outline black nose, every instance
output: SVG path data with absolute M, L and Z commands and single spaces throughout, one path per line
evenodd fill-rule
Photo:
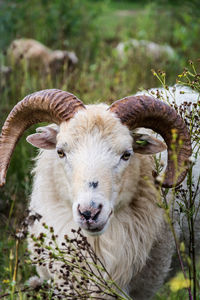
M 91 217 L 91 211 L 85 210 L 87 211 L 82 212 L 81 215 L 87 220 L 89 220 Z
M 78 205 L 78 211 L 79 213 L 82 217 L 83 218 L 87 221 L 92 220 L 92 221 L 96 221 L 101 211 L 103 206 L 101 204 L 97 207 L 99 208 L 94 209 L 92 206 L 90 211 L 90 206 L 89 209 L 85 210 L 81 210 L 80 205 Z

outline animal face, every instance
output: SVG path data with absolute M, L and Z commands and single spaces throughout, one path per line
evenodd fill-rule
M 129 192 L 136 188 L 137 180 L 133 183 L 126 179 L 132 172 L 139 173 L 139 168 L 138 161 L 135 157 L 135 152 L 146 152 L 143 149 L 154 147 L 156 143 L 154 138 L 153 143 L 145 141 L 145 147 L 136 146 L 134 142 L 134 138 L 126 126 L 122 125 L 119 119 L 107 109 L 107 105 L 91 105 L 85 110 L 79 111 L 70 121 L 61 123 L 60 127 L 58 131 L 51 127 L 45 127 L 40 129 L 40 133 L 27 137 L 29 142 L 38 147 L 48 149 L 55 149 L 57 155 L 58 167 L 64 169 L 65 179 L 65 183 L 68 189 L 75 222 L 82 228 L 92 235 L 102 234 L 105 231 L 114 212 L 117 209 L 126 202 L 130 201 Z M 163 144 L 157 140 L 156 152 L 161 151 Z M 136 138 L 139 139 L 139 134 Z
M 59 159 L 63 166 L 70 191 L 74 220 L 85 230 L 92 234 L 99 234 L 103 232 L 108 225 L 114 209 L 116 205 L 116 200 L 120 187 L 120 179 L 127 167 L 133 153 L 132 144 L 132 138 L 128 130 L 125 126 L 121 125 L 119 120 L 115 118 L 101 106 L 96 108 L 90 107 L 85 111 L 80 112 L 72 119 L 67 123 L 63 123 L 60 127 L 60 131 L 57 137 L 57 142 L 56 146 Z
M 64 68 L 64 64 L 65 65 L 69 67 L 78 63 L 78 59 L 75 53 L 71 51 L 68 51 L 56 50 L 51 53 L 50 64 L 50 68 L 55 71 L 60 71 Z
M 49 66 L 51 70 L 55 72 L 57 71 L 61 71 L 63 67 L 65 59 L 64 51 L 58 50 L 54 51 L 53 51 L 50 56 Z

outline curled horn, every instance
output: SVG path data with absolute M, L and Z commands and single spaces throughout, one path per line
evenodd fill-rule
M 178 115 L 174 109 L 165 103 L 149 96 L 141 95 L 143 96 L 132 96 L 121 99 L 113 103 L 113 104 L 108 108 L 118 116 L 123 124 L 128 126 L 130 130 L 140 127 L 150 128 L 161 135 L 164 139 L 167 145 L 168 151 L 168 161 L 166 170 L 164 176 L 164 181 L 162 184 L 163 187 L 170 187 L 179 185 L 186 176 L 188 167 L 188 160 L 191 154 L 191 142 L 189 133 L 183 119 Z M 177 164 L 172 157 L 173 151 L 171 147 L 174 143 L 177 157 Z M 173 138 L 173 128 L 177 136 L 174 142 Z
M 53 122 L 59 124 L 63 121 L 67 121 L 80 109 L 85 107 L 81 101 L 75 96 L 67 92 L 55 89 L 51 89 L 47 90 L 43 90 L 26 96 L 21 102 L 17 103 L 8 116 L 3 126 L 1 135 L 0 136 L 0 186 L 4 185 L 7 171 L 10 161 L 13 152 L 18 140 L 19 140 L 25 130 L 35 123 L 44 122 Z

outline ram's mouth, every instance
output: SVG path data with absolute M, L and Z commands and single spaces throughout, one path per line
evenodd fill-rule
M 94 235 L 100 235 L 106 231 L 104 230 L 106 230 L 109 223 L 109 220 L 113 212 L 111 211 L 105 223 L 104 223 L 99 226 L 97 226 L 95 227 L 88 223 L 87 226 L 88 227 L 83 229 L 88 233 L 88 234 L 96 236 Z
M 99 227 L 94 228 L 90 227 L 89 227 L 86 229 L 83 230 L 88 234 L 92 236 L 96 236 L 100 235 L 105 232 L 105 231 L 107 227 L 106 224 L 107 226 L 107 221 L 106 223 Z

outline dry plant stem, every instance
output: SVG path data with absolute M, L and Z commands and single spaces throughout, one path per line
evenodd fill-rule
M 194 206 L 195 203 L 195 200 L 198 194 L 199 191 L 200 193 L 200 177 L 199 175 L 198 180 L 196 186 L 196 188 L 192 198 L 192 202 Z M 198 204 L 196 208 L 195 207 L 194 222 L 195 222 L 199 209 L 200 205 L 200 197 L 198 203 Z M 200 151 L 200 147 L 199 145 L 199 150 L 198 148 L 197 153 Z M 200 145 L 200 140 L 199 139 L 199 143 Z
M 124 293 L 124 291 L 119 288 L 117 284 L 113 281 L 109 274 L 106 270 L 102 263 L 97 257 L 92 248 L 90 248 L 88 244 L 87 249 L 87 250 L 93 262 L 95 269 L 99 271 L 100 274 L 100 272 L 97 263 L 98 262 L 100 263 L 104 271 L 109 277 L 109 282 L 111 285 L 106 284 L 106 282 L 102 275 L 102 273 L 100 277 L 93 272 L 91 268 L 91 266 L 89 266 L 89 270 L 85 269 L 83 273 L 81 266 L 77 263 L 73 263 L 69 260 L 65 258 L 63 252 L 60 251 L 55 240 L 54 242 L 59 252 L 60 256 L 61 257 L 57 256 L 57 259 L 68 265 L 73 266 L 75 270 L 76 268 L 76 273 L 73 275 L 80 275 L 86 278 L 87 279 L 88 278 L 96 285 L 100 286 L 102 289 L 102 293 L 106 295 L 110 296 L 116 299 L 116 297 L 120 300 L 131 300 L 131 299 L 128 295 Z M 115 286 L 118 291 L 120 291 L 121 294 L 125 296 L 125 298 L 119 294 L 116 290 L 115 290 L 110 286 Z M 88 266 L 89 264 L 86 257 L 82 254 L 83 257 Z M 78 248 L 72 243 L 69 244 L 73 244 L 74 248 Z M 83 297 L 82 293 L 80 297 Z M 95 299 L 98 299 L 96 296 L 95 297 Z
M 183 262 L 180 251 L 180 247 L 173 224 L 173 218 L 174 206 L 175 202 L 172 198 L 173 207 L 172 211 L 172 215 L 170 218 L 169 211 L 167 210 L 165 210 L 166 215 L 173 235 L 176 247 L 177 255 L 178 253 L 178 258 L 180 263 L 181 269 L 183 273 L 185 279 L 187 279 L 187 276 L 185 271 Z M 196 300 L 196 298 L 193 298 L 191 289 L 192 288 L 188 287 L 188 291 L 189 299 L 192 300 Z M 172 143 L 172 147 L 174 158 L 174 162 L 176 166 L 176 170 L 177 168 L 177 160 L 174 147 L 173 148 L 173 144 Z M 176 138 L 176 136 L 174 136 L 174 138 L 173 142 L 175 142 Z M 190 225 L 190 219 L 191 219 L 190 217 L 188 221 L 189 225 Z M 190 240 L 191 240 L 191 232 L 190 234 Z M 191 280 L 191 275 L 189 277 Z M 190 190 L 191 196 L 192 194 Z M 190 245 L 191 245 L 191 241 L 190 241 Z M 190 272 L 190 267 L 189 270 Z M 187 216 L 188 218 L 188 215 Z M 190 226 L 189 227 L 190 229 Z
M 101 260 L 97 257 L 94 251 L 91 247 L 89 247 L 88 245 L 87 250 L 90 256 L 91 257 L 94 264 L 94 265 L 98 271 L 98 272 L 103 280 L 104 280 L 102 275 L 98 267 L 97 263 L 100 263 L 101 266 L 103 270 L 104 270 L 108 277 L 110 282 L 112 282 L 110 283 L 118 289 L 116 290 L 119 290 L 121 294 L 125 296 L 127 300 L 128 299 L 132 299 L 131 298 L 127 298 L 127 294 L 125 293 L 124 292 L 112 279 L 110 275 L 107 271 L 104 265 Z M 99 279 L 98 275 L 97 278 Z M 118 295 L 117 293 L 116 295 Z M 87 263 L 87 260 L 86 261 Z
M 65 260 L 67 259 L 63 257 L 62 253 L 60 253 L 61 255 L 61 260 L 65 263 L 72 266 L 76 269 L 78 269 L 75 273 L 81 275 L 86 278 L 88 274 L 90 277 L 90 280 L 96 284 L 97 286 L 97 284 L 103 288 L 104 288 L 104 294 L 115 297 L 114 295 L 105 292 L 105 290 L 106 290 L 110 291 L 116 295 L 120 299 L 122 299 L 118 293 L 109 287 L 109 290 L 108 288 L 105 284 L 105 281 L 100 271 L 99 270 L 98 266 L 94 260 L 93 254 L 94 255 L 96 254 L 92 253 L 91 255 L 90 249 L 91 250 L 89 246 L 88 245 L 87 250 L 90 255 L 90 258 L 92 258 L 95 268 L 98 272 L 100 275 L 100 277 L 94 273 L 93 272 L 89 263 L 88 262 L 86 257 L 81 253 L 83 258 L 89 269 L 90 270 L 85 269 L 84 272 L 84 273 L 88 273 L 86 274 L 84 274 L 80 271 L 82 270 L 80 265 L 76 263 L 72 264 L 70 260 Z M 96 280 L 92 278 L 93 276 L 96 277 Z M 74 245 L 73 243 L 74 248 L 78 248 Z M 128 299 L 130 298 L 127 298 L 127 295 L 125 295 L 127 300 Z M 105 272 L 105 268 L 104 266 L 104 270 Z M 70 243 L 71 245 L 73 244 L 71 243 Z M 98 259 L 99 258 L 95 259 L 98 260 Z M 55 243 L 57 246 L 56 242 Z M 118 289 L 119 291 L 119 286 Z M 99 261 L 100 263 L 100 260 Z M 79 271 L 81 272 L 78 272 Z
M 190 236 L 189 253 L 192 263 L 192 271 L 191 278 L 193 282 L 193 296 L 194 300 L 196 300 L 196 288 L 197 284 L 196 271 L 196 264 L 195 260 L 196 256 L 195 249 L 195 240 L 194 235 L 195 237 L 194 228 L 194 215 L 193 211 L 194 207 L 194 203 L 192 195 L 192 169 L 191 167 L 188 173 L 189 187 L 189 194 L 190 192 L 189 199 L 189 209 L 190 213 L 188 216 L 189 228 Z
M 200 184 L 200 178 L 199 176 L 196 189 L 193 197 L 193 201 L 195 201 L 196 195 L 197 197 L 198 188 Z M 194 219 L 194 223 L 196 221 L 197 215 L 199 211 L 200 205 L 200 199 L 199 197 L 199 202 L 196 209 Z
M 185 195 L 184 200 L 189 231 L 189 257 L 192 263 L 188 265 L 189 277 L 193 288 L 188 288 L 189 298 L 196 300 L 197 295 L 197 283 L 198 285 L 197 279 L 196 264 L 195 260 L 196 256 L 195 249 L 195 238 L 194 225 L 200 206 L 200 200 L 196 209 L 195 205 L 196 199 L 198 192 L 198 187 L 200 182 L 200 178 L 198 178 L 197 188 L 193 193 L 192 186 L 192 167 L 188 173 L 188 185 L 189 199 Z M 185 113 L 184 117 L 189 121 L 189 130 L 191 135 L 194 139 L 194 141 L 197 140 L 196 144 L 193 146 L 193 154 L 196 153 L 196 159 L 199 151 L 199 135 L 198 130 L 196 136 L 194 136 L 194 132 L 198 126 L 195 123 L 195 114 L 197 118 L 198 112 L 194 106 L 193 109 L 192 114 L 190 114 L 190 111 L 185 110 L 184 113 Z M 179 77 L 183 77 L 186 79 L 182 82 L 178 80 L 178 84 L 187 85 L 192 88 L 200 91 L 199 86 L 199 76 L 197 79 L 197 73 L 194 65 L 191 60 L 190 63 L 192 69 L 191 73 L 187 68 Z M 179 244 L 175 234 L 175 231 L 173 227 L 172 219 L 169 214 L 167 210 L 165 210 L 174 238 L 179 259 L 182 271 L 185 278 L 186 278 L 186 274 L 184 268 L 183 262 L 181 257 Z M 163 76 L 162 73 L 159 74 L 153 71 L 154 76 L 159 80 L 165 90 L 167 89 L 165 81 L 165 72 Z M 195 152 L 194 153 L 195 148 L 197 148 Z
M 90 276 L 90 280 L 96 284 L 96 285 L 100 285 L 104 289 L 103 293 L 108 295 L 112 297 L 118 297 L 118 299 L 125 300 L 123 299 L 131 300 L 131 298 L 114 282 L 110 275 L 107 271 L 101 260 L 98 258 L 94 251 L 88 243 L 87 247 L 87 251 L 89 255 L 92 260 L 92 263 L 95 268 L 98 272 L 98 275 L 94 273 L 91 267 L 89 262 L 87 261 L 87 257 L 81 252 L 82 257 L 83 257 L 85 262 L 89 269 L 90 270 L 85 269 L 84 272 L 85 272 Z M 102 274 L 98 265 L 99 262 L 101 268 L 107 275 L 109 279 L 110 286 L 107 285 L 105 279 L 104 279 Z M 63 257 L 63 262 L 68 262 L 66 263 L 72 265 L 76 268 L 77 266 L 80 271 L 81 271 L 81 266 L 79 265 L 73 264 L 69 261 L 67 260 Z M 78 250 L 78 246 L 74 243 L 70 243 L 76 250 Z M 124 297 L 118 294 L 117 289 Z M 111 286 L 115 286 L 116 290 L 111 288 Z M 87 277 L 87 275 L 83 274 L 80 272 L 81 275 Z M 58 247 L 56 241 L 54 241 L 56 246 Z M 76 239 L 79 236 L 75 235 Z M 96 280 L 92 278 L 93 277 L 97 278 L 96 279 Z M 113 294 L 109 294 L 110 291 Z M 60 252 L 61 256 L 63 256 L 62 254 L 61 254 Z
M 77 273 L 87 278 L 89 277 L 87 275 L 91 276 L 90 277 L 90 280 L 96 284 L 97 285 L 98 285 L 105 289 L 102 291 L 103 293 L 112 297 L 116 298 L 116 297 L 121 300 L 131 300 L 131 298 L 126 295 L 114 282 L 113 280 L 111 281 L 112 285 L 116 286 L 119 291 L 124 294 L 126 298 L 124 298 L 121 296 L 114 290 L 109 286 L 105 285 L 105 281 L 102 281 L 95 273 L 91 272 L 86 269 L 87 270 L 83 270 L 87 273 L 86 275 L 81 273 Z M 96 280 L 92 278 L 92 274 L 95 278 L 96 276 Z M 76 267 L 76 264 L 72 264 L 72 266 Z M 98 267 L 96 264 L 96 269 L 98 269 Z M 111 292 L 112 294 L 108 293 Z M 68 261 L 67 263 L 69 263 Z M 102 299 L 101 297 L 100 299 Z M 109 292 L 106 292 L 107 291 Z M 96 297 L 95 298 L 96 300 Z
M 13 281 L 12 289 L 11 294 L 11 299 L 13 299 L 13 295 L 15 294 L 15 285 L 17 277 L 18 263 L 19 246 L 19 241 L 17 238 L 16 242 L 16 246 L 15 257 L 15 263 L 13 275 L 12 281 Z
M 185 279 L 187 279 L 187 276 L 185 272 L 184 266 L 181 255 L 180 250 L 179 242 L 178 241 L 174 227 L 170 216 L 168 211 L 166 210 L 165 209 L 166 216 L 172 232 L 174 239 L 176 247 L 176 249 L 178 256 L 181 268 L 182 271 Z M 189 300 L 194 300 L 192 295 L 191 288 L 189 287 L 186 289 L 188 290 Z
M 16 243 L 16 249 L 15 264 L 13 276 L 13 281 L 16 281 L 17 276 L 18 264 L 18 259 L 19 245 L 19 241 L 17 238 Z

